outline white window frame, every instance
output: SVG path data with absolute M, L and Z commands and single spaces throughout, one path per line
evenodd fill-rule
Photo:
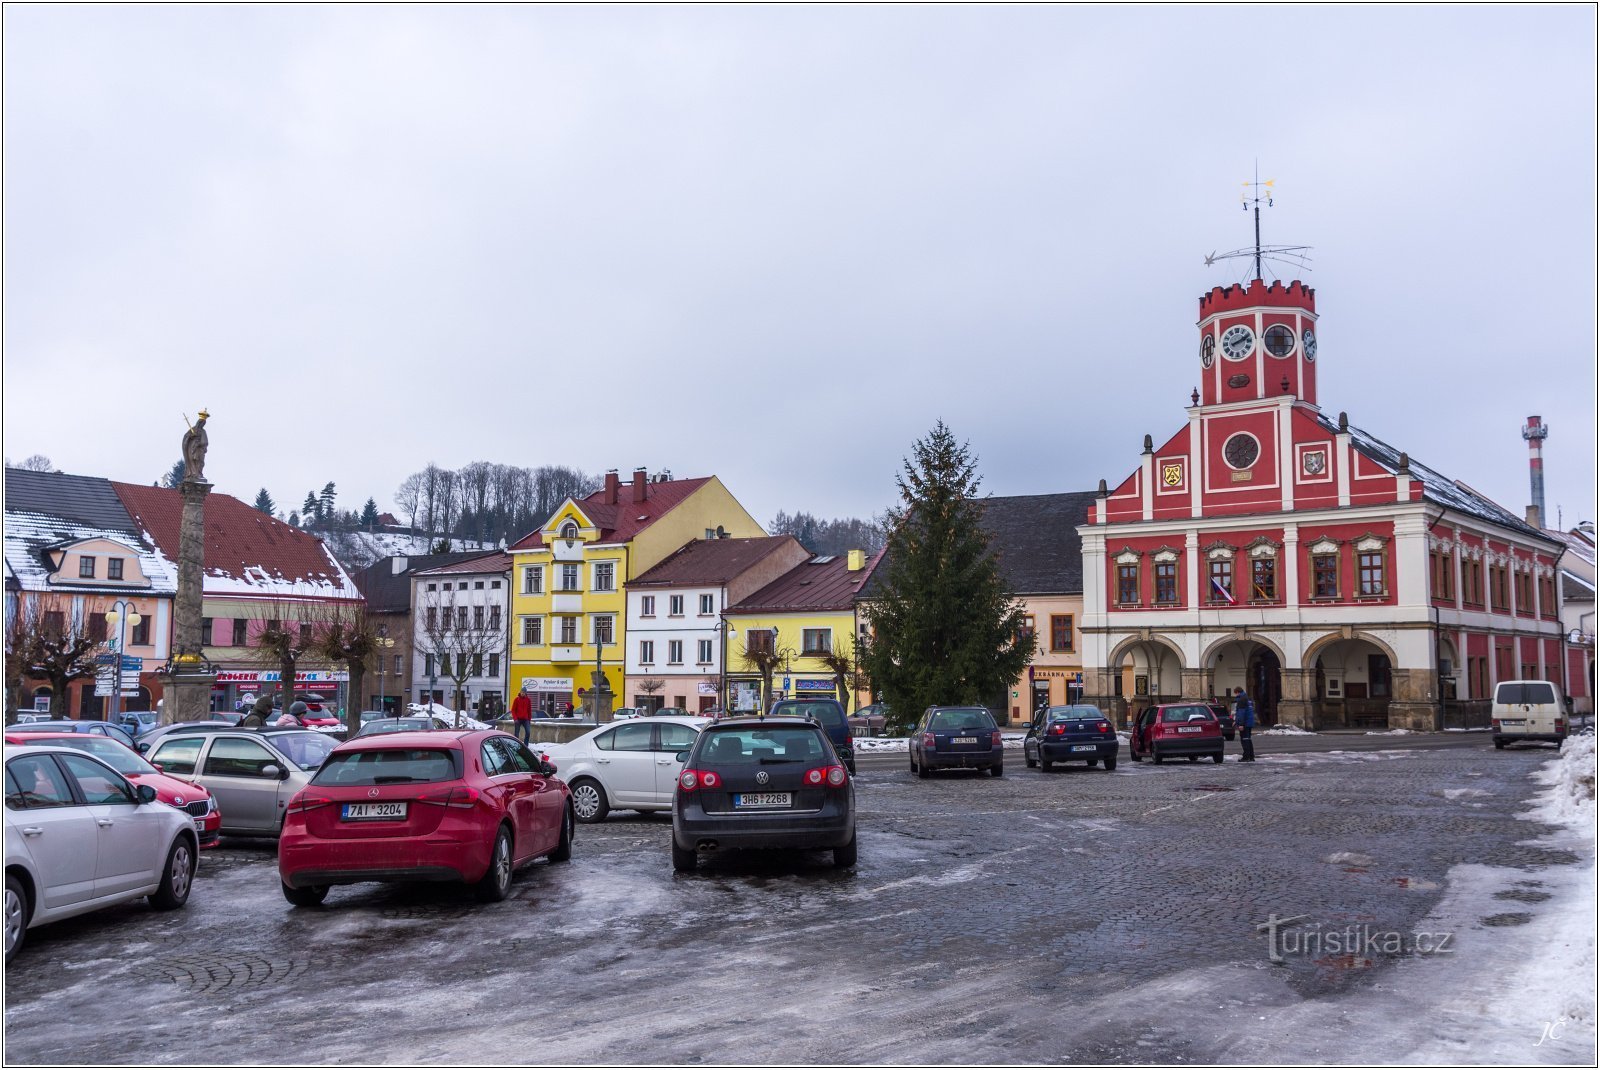
M 616 589 L 616 562 L 612 560 L 592 562 L 591 575 L 591 591 L 600 592 L 614 593 Z M 608 582 L 603 586 L 601 580 L 602 568 L 608 573 Z
M 704 593 L 699 596 L 699 614 L 702 616 L 709 616 L 715 614 L 715 595 L 708 593 Z
M 680 617 L 684 615 L 684 596 L 680 594 L 669 595 L 668 604 L 668 617 Z
M 589 645 L 596 645 L 600 622 L 604 620 L 609 622 L 610 636 L 605 645 L 613 647 L 616 643 L 616 615 L 612 613 L 591 614 L 589 618 L 588 639 Z
M 560 584 L 555 590 L 561 593 L 581 593 L 581 568 L 576 562 L 559 565 L 560 570 L 559 577 Z M 568 585 L 569 576 L 572 583 Z
M 667 647 L 667 663 L 670 665 L 679 665 L 683 664 L 683 640 L 679 639 L 668 640 Z
M 832 627 L 826 628 L 805 628 L 801 630 L 802 647 L 801 656 L 806 656 L 814 652 L 832 652 Z M 806 642 L 806 636 L 815 633 L 821 633 L 826 641 L 820 646 L 812 646 Z
M 698 653 L 697 664 L 702 665 L 708 665 L 713 663 L 714 653 L 714 645 L 712 640 L 708 639 L 701 639 L 697 641 L 697 651 Z
M 656 600 L 654 595 L 641 595 L 639 604 L 641 617 L 655 617 L 655 602 Z
M 541 595 L 545 593 L 544 584 L 544 567 L 540 565 L 524 566 L 523 573 L 523 595 Z
M 639 643 L 639 657 L 641 665 L 654 665 L 654 641 L 650 640 L 641 640 Z
M 522 616 L 521 634 L 523 639 L 522 646 L 544 646 L 544 616 Z M 530 624 L 535 634 L 533 640 L 529 642 L 527 638 Z

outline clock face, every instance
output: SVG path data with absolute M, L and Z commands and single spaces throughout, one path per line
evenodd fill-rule
M 1221 345 L 1225 358 L 1235 361 L 1244 359 L 1249 356 L 1254 347 L 1255 336 L 1251 329 L 1243 325 L 1235 325 L 1223 333 L 1221 340 Z
M 1287 357 L 1293 350 L 1295 342 L 1294 335 L 1290 328 L 1281 324 L 1277 324 L 1267 328 L 1263 333 L 1262 341 L 1268 352 L 1273 356 L 1279 358 Z
M 1312 329 L 1308 328 L 1304 330 L 1302 337 L 1302 345 L 1306 361 L 1311 362 L 1316 359 L 1317 341 L 1314 333 Z
M 1232 467 L 1240 470 L 1252 467 L 1259 455 L 1259 444 L 1255 438 L 1247 434 L 1240 433 L 1232 436 L 1225 442 L 1223 450 L 1224 459 Z
M 1215 358 L 1215 337 L 1208 333 L 1202 340 L 1200 353 L 1202 365 L 1206 370 L 1213 366 Z

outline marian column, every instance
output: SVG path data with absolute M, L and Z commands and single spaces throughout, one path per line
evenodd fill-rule
M 179 574 L 174 616 L 174 635 L 171 660 L 168 667 L 164 722 L 178 722 L 205 719 L 209 714 L 212 687 L 217 670 L 204 658 L 205 637 L 201 636 L 204 546 L 204 501 L 212 486 L 202 475 L 209 438 L 205 429 L 208 413 L 203 409 L 183 438 L 184 476 L 178 488 L 183 500 L 179 550 Z

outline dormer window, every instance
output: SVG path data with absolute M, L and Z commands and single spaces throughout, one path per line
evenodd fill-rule
M 124 577 L 124 559 L 118 557 L 108 558 L 108 579 L 113 580 L 122 580 Z
M 578 537 L 578 527 L 573 521 L 569 520 L 562 524 L 560 531 L 560 538 L 564 540 L 576 540 Z
M 79 578 L 92 579 L 96 577 L 96 558 L 91 555 L 82 555 L 79 559 Z

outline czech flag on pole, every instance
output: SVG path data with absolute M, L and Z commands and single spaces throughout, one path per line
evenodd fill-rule
M 1228 588 L 1220 582 L 1221 581 L 1214 577 L 1210 580 L 1214 590 L 1219 597 L 1230 605 L 1235 603 L 1235 600 Z

